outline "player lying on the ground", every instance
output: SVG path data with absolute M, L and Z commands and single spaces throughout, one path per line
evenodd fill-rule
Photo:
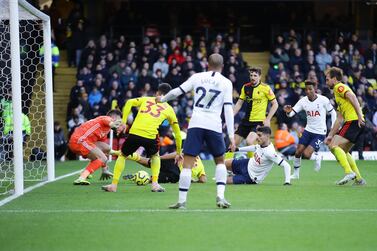
M 182 166 L 175 162 L 175 158 L 178 153 L 174 152 L 170 153 L 160 156 L 161 162 L 161 166 L 159 175 L 158 180 L 159 183 L 175 183 L 179 181 L 179 177 Z M 194 166 L 191 170 L 192 173 L 191 178 L 191 182 L 206 183 L 207 179 L 205 171 L 204 166 L 199 156 L 198 156 Z M 131 159 L 144 166 L 150 169 L 151 159 L 147 158 L 141 156 L 136 152 L 131 155 L 126 159 Z M 122 177 L 125 179 L 133 179 L 135 175 L 126 175 Z
M 87 178 L 89 175 L 101 167 L 103 168 L 102 171 L 101 179 L 108 179 L 112 177 L 112 173 L 108 171 L 106 164 L 107 160 L 107 156 L 109 153 L 111 148 L 105 141 L 107 140 L 107 136 L 111 129 L 117 129 L 121 124 L 121 112 L 117 110 L 112 110 L 105 116 L 100 116 L 94 119 L 87 121 L 77 128 L 76 128 L 69 141 L 68 145 L 72 152 L 90 160 L 90 162 L 86 168 L 74 182 L 75 185 L 91 185 Z
M 249 159 L 229 159 L 225 161 L 226 168 L 233 172 L 235 176 L 228 176 L 227 181 L 228 184 L 258 184 L 262 182 L 270 171 L 274 163 L 282 167 L 283 167 L 285 178 L 284 185 L 290 185 L 290 177 L 291 167 L 288 162 L 284 160 L 281 156 L 277 154 L 273 145 L 270 141 L 271 133 L 271 128 L 264 126 L 256 128 L 257 136 L 257 140 L 258 144 L 244 147 L 237 148 L 236 151 L 249 152 L 254 152 L 254 157 Z
M 317 86 L 315 82 L 306 79 L 305 84 L 305 92 L 307 96 L 300 99 L 293 108 L 289 105 L 284 106 L 284 110 L 287 114 L 288 117 L 292 117 L 301 111 L 305 111 L 307 118 L 307 123 L 304 131 L 299 140 L 299 143 L 296 150 L 294 160 L 294 171 L 291 177 L 293 179 L 299 179 L 299 169 L 301 165 L 301 157 L 315 161 L 315 171 L 319 171 L 321 167 L 321 161 L 322 157 L 317 154 L 318 151 L 326 136 L 327 129 L 326 118 L 327 113 L 331 113 L 331 120 L 332 126 L 334 125 L 336 118 L 336 113 L 328 98 L 319 94 L 316 94 Z
M 176 157 L 176 161 L 182 161 L 181 150 L 181 135 L 176 116 L 172 107 L 167 102 L 157 103 L 155 97 L 141 97 L 139 98 L 129 99 L 123 109 L 123 120 L 124 126 L 127 122 L 127 119 L 132 107 L 139 107 L 139 110 L 135 119 L 130 129 L 129 134 L 122 146 L 121 153 L 118 157 L 115 164 L 112 184 L 103 186 L 102 189 L 109 192 L 116 192 L 120 177 L 125 167 L 126 157 L 132 154 L 141 146 L 145 149 L 147 156 L 151 159 L 152 185 L 151 192 L 165 192 L 164 188 L 158 184 L 158 180 L 160 169 L 160 163 L 158 135 L 158 129 L 162 122 L 167 119 L 169 122 L 176 136 L 176 148 L 177 153 Z M 164 83 L 159 85 L 156 95 L 164 95 L 170 91 L 172 87 L 168 84 Z

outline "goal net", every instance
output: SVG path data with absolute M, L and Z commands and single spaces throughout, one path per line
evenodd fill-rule
M 0 0 L 0 124 L 0 195 L 12 193 L 22 194 L 24 186 L 29 186 L 43 180 L 52 179 L 54 175 L 53 171 L 48 176 L 48 171 L 53 170 L 53 166 L 48 168 L 48 165 L 52 165 L 53 148 L 52 103 L 51 60 L 44 60 L 44 56 L 51 55 L 50 50 L 45 48 L 46 41 L 51 39 L 50 31 L 49 18 L 24 1 L 11 0 Z M 17 19 L 17 15 L 12 14 L 11 8 L 18 10 L 18 18 L 14 23 L 18 25 L 18 35 L 14 36 L 15 26 L 12 31 L 12 17 Z M 18 8 L 13 8 L 9 3 L 13 1 Z M 46 161 L 48 151 L 50 160 Z M 52 47 L 49 41 L 48 46 Z

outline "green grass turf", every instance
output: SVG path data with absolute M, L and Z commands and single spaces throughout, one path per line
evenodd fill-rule
M 320 173 L 315 173 L 312 169 L 313 162 L 303 161 L 300 180 L 294 181 L 292 187 L 283 186 L 283 170 L 275 166 L 264 183 L 256 186 L 240 185 L 227 186 L 226 197 L 232 204 L 231 210 L 215 209 L 215 185 L 212 179 L 214 172 L 214 165 L 206 160 L 205 165 L 209 180 L 208 184 L 192 184 L 188 199 L 188 211 L 175 211 L 167 210 L 168 205 L 176 202 L 178 184 L 166 184 L 167 193 L 151 193 L 149 186 L 137 186 L 129 181 L 122 182 L 117 193 L 106 193 L 101 191 L 100 187 L 108 182 L 99 181 L 97 172 L 91 186 L 73 186 L 72 182 L 77 176 L 69 177 L 34 190 L 0 208 L 0 250 L 185 250 L 375 250 L 377 229 L 377 162 L 357 162 L 368 183 L 366 187 L 335 186 L 335 181 L 343 177 L 342 169 L 334 162 L 324 162 Z M 65 162 L 57 164 L 56 172 L 58 176 L 83 168 L 86 162 Z M 125 173 L 132 173 L 142 167 L 128 161 Z M 344 211 L 344 209 L 354 209 L 362 211 Z

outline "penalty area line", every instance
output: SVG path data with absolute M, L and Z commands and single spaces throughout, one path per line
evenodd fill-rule
M 173 212 L 182 213 L 351 213 L 355 212 L 362 213 L 377 213 L 377 209 L 223 209 L 187 209 L 183 210 L 161 209 L 16 209 L 12 210 L 0 210 L 0 214 L 37 214 L 74 213 L 136 213 L 175 213 Z
M 81 172 L 83 170 L 79 170 L 77 171 L 60 176 L 56 178 L 52 181 L 44 181 L 32 186 L 28 187 L 25 190 L 24 188 L 24 193 L 20 195 L 16 195 L 16 194 L 10 196 L 0 201 L 0 207 L 4 205 L 25 194 L 35 189 L 45 185 L 45 184 L 54 182 L 65 178 L 76 174 Z

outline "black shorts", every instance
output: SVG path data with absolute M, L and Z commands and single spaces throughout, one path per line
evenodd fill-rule
M 155 154 L 159 152 L 159 138 L 157 135 L 156 139 L 151 139 L 142 137 L 137 135 L 129 134 L 122 146 L 121 151 L 122 149 L 122 154 L 125 156 L 131 155 L 133 153 L 141 146 L 145 148 L 145 150 L 147 157 L 150 157 Z
M 344 124 L 338 132 L 337 134 L 347 139 L 351 142 L 355 144 L 358 139 L 362 133 L 364 133 L 365 126 L 359 127 L 358 124 L 358 120 L 351 120 L 353 121 L 348 121 L 344 123 Z
M 263 126 L 263 122 L 256 122 L 242 121 L 238 127 L 235 133 L 236 134 L 246 139 L 250 132 L 256 132 L 257 127 L 259 126 Z

